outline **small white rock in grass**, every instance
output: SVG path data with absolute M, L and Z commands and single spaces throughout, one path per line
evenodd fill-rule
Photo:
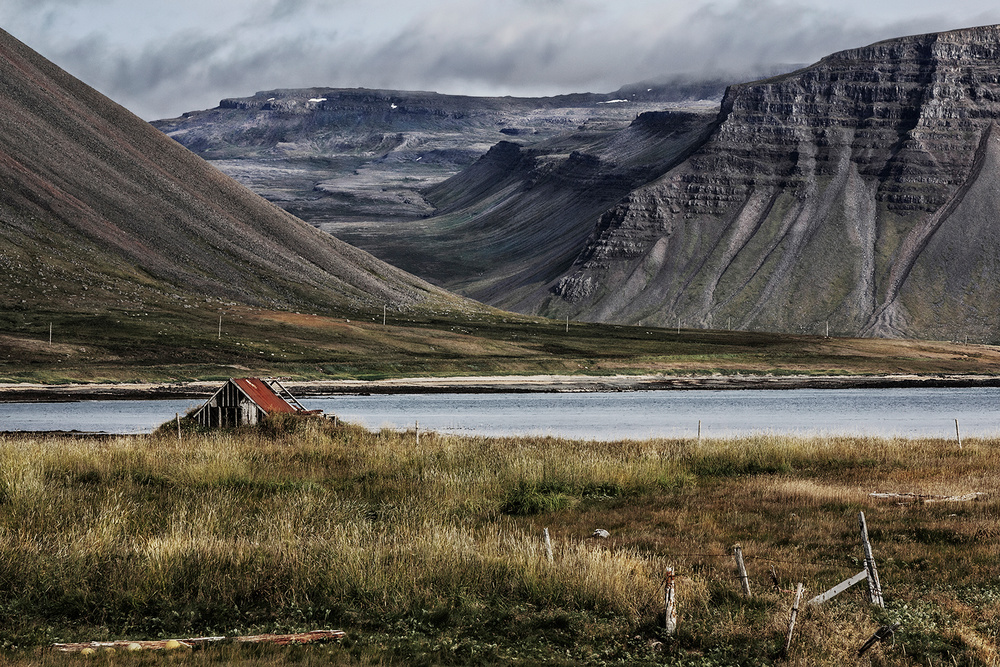
M 610 537 L 610 533 L 604 529 L 599 528 L 595 529 L 591 536 L 597 538 L 606 539 Z
M 139 643 L 133 642 L 129 644 L 128 643 L 127 650 L 131 652 L 137 651 L 142 651 L 142 647 Z

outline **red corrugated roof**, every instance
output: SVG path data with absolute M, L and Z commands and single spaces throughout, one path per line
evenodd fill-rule
M 295 413 L 299 411 L 277 395 L 267 383 L 257 378 L 239 378 L 232 380 L 242 391 L 262 409 L 266 412 Z

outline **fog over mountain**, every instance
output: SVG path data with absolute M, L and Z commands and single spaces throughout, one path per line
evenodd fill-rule
M 586 91 L 609 92 L 631 81 L 667 78 L 680 74 L 746 79 L 746 72 L 785 63 L 811 63 L 829 52 L 894 36 L 1000 22 L 1000 9 L 982 0 L 944 5 L 926 0 L 822 3 L 773 0 L 514 0 L 470 3 L 462 0 L 373 0 L 361 4 L 334 0 L 172 0 L 6 0 L 0 4 L 0 25 L 42 54 L 148 120 L 176 116 L 185 111 L 210 107 L 222 98 L 244 96 L 258 90 L 322 86 L 425 90 L 454 94 L 534 96 Z

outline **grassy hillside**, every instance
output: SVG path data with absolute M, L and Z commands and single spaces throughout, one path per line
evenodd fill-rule
M 799 374 L 1000 373 L 1000 347 L 913 341 L 808 337 L 711 330 L 676 330 L 575 323 L 560 322 L 486 311 L 442 310 L 430 316 L 423 310 L 389 309 L 383 326 L 381 311 L 345 311 L 338 316 L 257 309 L 201 300 L 135 310 L 125 309 L 91 313 L 35 309 L 0 312 L 0 382 L 184 381 L 256 374 L 305 379 L 369 379 L 439 375 L 548 374 L 667 374 L 756 373 Z
M 866 514 L 887 608 L 870 607 L 857 588 L 800 615 L 786 665 L 854 665 L 856 649 L 883 624 L 902 623 L 893 641 L 873 648 L 862 664 L 995 665 L 1000 611 L 995 557 L 999 442 L 967 439 L 960 451 L 952 441 L 845 438 L 791 439 L 765 435 L 735 440 L 661 440 L 600 443 L 538 438 L 466 438 L 422 433 L 370 432 L 318 422 L 272 423 L 261 431 L 186 435 L 181 445 L 174 434 L 98 439 L 0 435 L 0 577 L 5 583 L 0 608 L 0 639 L 5 664 L 76 664 L 76 660 L 33 650 L 60 641 L 172 637 L 338 628 L 349 634 L 338 646 L 291 649 L 241 649 L 232 646 L 171 656 L 179 664 L 585 664 L 778 665 L 795 583 L 804 582 L 809 598 L 861 570 L 857 512 Z M 946 495 L 988 491 L 976 501 L 905 504 L 871 498 L 874 491 Z M 674 638 L 663 633 L 663 576 L 666 567 L 676 567 L 679 626 Z M 730 547 L 737 542 L 745 551 L 753 598 L 744 598 L 733 572 Z M 118 656 L 115 664 L 160 664 L 154 656 Z M 547 559 L 541 529 L 552 534 L 553 559 Z M 588 538 L 595 527 L 611 531 L 608 540 Z

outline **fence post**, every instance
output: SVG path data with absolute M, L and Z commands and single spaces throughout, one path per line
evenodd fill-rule
M 740 578 L 743 590 L 745 596 L 749 598 L 751 594 L 748 575 L 744 563 L 742 550 L 740 545 L 733 545 L 733 553 L 739 578 Z
M 866 569 L 869 589 L 869 595 L 871 603 L 884 608 L 884 604 L 881 587 L 871 547 L 868 536 L 867 526 L 863 510 L 859 514 L 859 524 L 861 540 L 864 552 Z
M 880 627 L 859 649 L 857 655 L 860 657 L 877 642 L 881 642 L 884 641 L 894 634 L 902 625 L 898 623 L 893 625 Z
M 956 436 L 958 444 L 958 447 L 961 451 L 962 447 L 962 442 L 959 425 L 959 421 L 956 417 L 955 421 L 954 419 L 955 423 Z
M 546 553 L 547 559 L 549 562 L 553 562 L 553 551 L 548 528 L 547 527 L 543 529 L 544 542 Z
M 181 424 L 180 420 L 179 413 L 175 413 L 176 420 L 177 432 L 178 442 L 182 442 L 181 431 Z
M 673 567 L 666 568 L 665 591 L 665 632 L 667 636 L 674 636 L 677 626 L 677 619 L 675 589 L 675 577 Z
M 785 654 L 789 651 L 792 639 L 793 632 L 799 608 L 801 598 L 803 591 L 803 584 L 799 582 L 797 589 L 793 605 L 791 612 L 789 625 L 785 647 Z

